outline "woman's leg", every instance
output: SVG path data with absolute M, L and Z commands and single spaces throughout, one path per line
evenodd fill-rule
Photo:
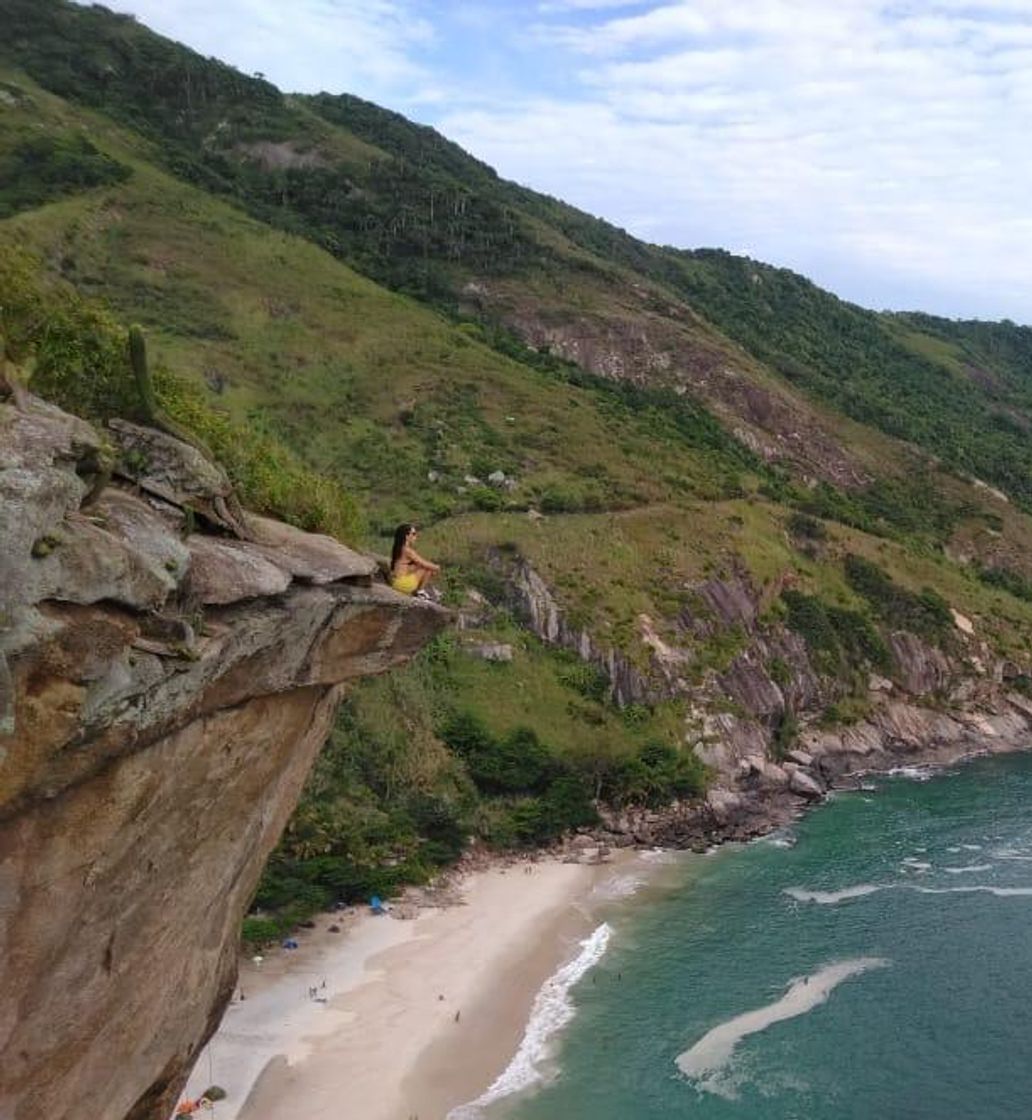
M 422 590 L 430 584 L 435 574 L 427 570 L 420 570 L 419 575 L 419 581 L 418 590 Z

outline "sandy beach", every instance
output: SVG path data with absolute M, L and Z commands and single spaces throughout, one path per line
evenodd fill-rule
M 615 864 L 593 866 L 546 861 L 515 864 L 468 873 L 456 886 L 459 904 L 422 910 L 410 920 L 361 914 L 319 918 L 316 930 L 299 932 L 299 951 L 272 950 L 260 965 L 244 961 L 239 984 L 246 998 L 235 998 L 192 1075 L 186 1094 L 194 1097 L 215 1082 L 230 1094 L 213 1111 L 217 1120 L 444 1120 L 450 1109 L 477 1098 L 506 1069 L 517 1050 L 538 991 L 560 966 L 579 955 L 581 943 L 598 925 L 592 914 L 616 880 L 627 881 L 637 857 L 629 854 Z M 326 931 L 336 920 L 343 930 L 337 935 Z

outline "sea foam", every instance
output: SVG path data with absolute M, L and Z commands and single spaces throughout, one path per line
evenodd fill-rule
M 889 777 L 900 777 L 915 781 L 925 782 L 942 773 L 929 766 L 898 766 L 890 769 L 886 772 Z
M 628 898 L 634 895 L 646 884 L 646 880 L 640 876 L 630 874 L 613 876 L 605 880 L 593 888 L 592 893 L 595 898 L 610 900 L 616 900 Z
M 988 893 L 1000 898 L 1011 897 L 1032 897 L 1032 887 L 1001 887 L 985 885 L 975 885 L 940 888 L 926 887 L 921 887 L 911 885 L 910 889 L 927 894 L 970 893 Z
M 681 1073 L 695 1082 L 698 1088 L 725 1096 L 734 1095 L 724 1075 L 738 1044 L 745 1038 L 780 1022 L 803 1015 L 826 1001 L 837 986 L 851 977 L 869 970 L 887 966 L 890 962 L 882 958 L 862 957 L 828 964 L 808 976 L 794 979 L 782 997 L 774 1003 L 738 1016 L 712 1029 L 689 1049 L 677 1057 L 676 1063 Z
M 887 888 L 883 885 L 871 884 L 862 884 L 835 891 L 808 890 L 798 887 L 785 888 L 784 893 L 800 902 L 811 902 L 823 905 L 833 905 L 843 901 L 869 895 Z
M 880 885 L 864 884 L 837 891 L 808 890 L 797 887 L 788 888 L 783 892 L 798 901 L 815 903 L 821 905 L 834 905 L 847 900 L 872 894 L 879 891 L 904 889 L 923 894 L 986 893 L 1000 898 L 1015 897 L 1032 897 L 1032 887 L 1003 887 L 983 884 L 946 887 L 921 886 L 914 883 L 897 883 Z M 989 870 L 989 865 L 943 869 L 956 873 Z
M 545 983 L 536 996 L 525 1032 L 516 1053 L 505 1070 L 479 1098 L 448 1112 L 447 1120 L 475 1120 L 482 1115 L 482 1109 L 496 1100 L 521 1091 L 545 1079 L 541 1067 L 549 1055 L 553 1038 L 574 1017 L 574 1008 L 569 993 L 574 986 L 601 958 L 605 952 L 612 932 L 609 924 L 603 923 L 586 939 L 580 943 L 580 952 L 574 959 L 565 964 Z

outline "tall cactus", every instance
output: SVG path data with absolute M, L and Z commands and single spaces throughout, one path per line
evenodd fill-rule
M 143 420 L 147 425 L 164 431 L 194 446 L 210 459 L 215 459 L 210 450 L 200 438 L 183 427 L 167 414 L 158 401 L 148 360 L 145 335 L 141 327 L 135 323 L 128 330 L 128 351 L 130 364 L 137 387 Z
M 185 429 L 167 414 L 158 402 L 148 361 L 145 337 L 141 326 L 133 324 L 128 331 L 128 349 L 129 361 L 138 390 L 140 405 L 145 423 L 151 427 L 159 429 L 192 446 L 211 462 L 216 463 L 216 456 L 196 434 Z M 210 510 L 197 510 L 243 539 L 248 539 L 250 531 L 246 524 L 243 510 L 235 494 L 230 490 L 226 495 L 212 495 Z M 187 514 L 192 518 L 194 510 L 187 508 Z
M 140 326 L 135 324 L 129 328 L 128 343 L 130 364 L 135 378 L 145 421 L 152 426 L 164 427 L 164 419 L 155 394 L 147 357 L 145 336 Z

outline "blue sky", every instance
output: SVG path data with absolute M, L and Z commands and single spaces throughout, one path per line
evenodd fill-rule
M 435 127 L 511 179 L 567 200 L 647 239 L 686 247 L 718 246 L 797 270 L 845 297 L 871 307 L 918 308 L 955 317 L 1032 319 L 1032 0 L 437 0 L 110 0 L 164 34 L 295 91 L 353 92 Z

